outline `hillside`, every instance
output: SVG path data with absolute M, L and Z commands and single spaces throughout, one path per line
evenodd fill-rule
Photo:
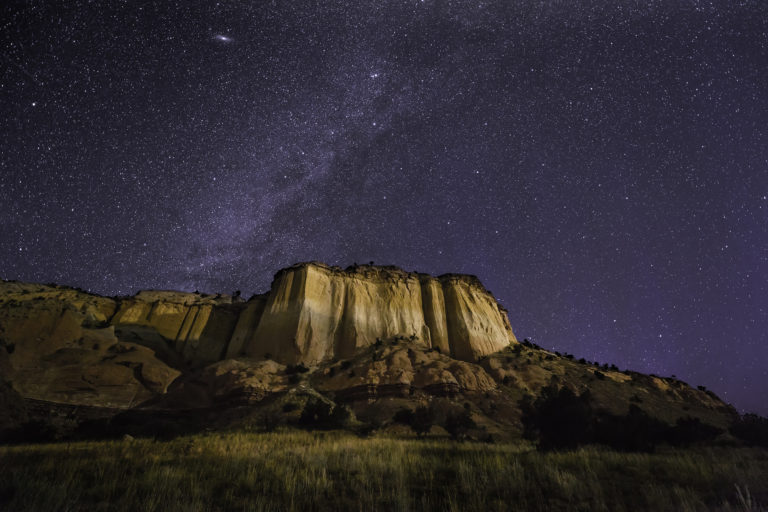
M 551 390 L 566 388 L 578 396 L 588 394 L 592 409 L 624 416 L 633 408 L 669 425 L 688 417 L 724 430 L 737 417 L 733 409 L 705 389 L 694 389 L 681 381 L 601 366 L 516 341 L 506 312 L 474 276 L 446 275 L 437 277 L 369 265 L 341 268 L 307 262 L 277 272 L 270 292 L 244 300 L 236 296 L 145 290 L 132 297 L 102 297 L 62 286 L 12 282 L 0 282 L 0 372 L 11 387 L 1 404 L 12 404 L 19 421 L 48 425 L 44 430 L 53 436 L 175 433 L 205 429 L 252 428 L 307 423 L 308 408 L 320 408 L 312 417 L 317 423 L 336 410 L 336 424 L 359 430 L 403 428 L 395 421 L 398 411 L 428 410 L 433 424 L 443 428 L 457 417 L 467 418 L 470 437 L 518 438 L 523 430 L 523 407 Z

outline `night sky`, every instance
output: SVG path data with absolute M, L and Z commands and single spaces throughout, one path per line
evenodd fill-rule
M 517 335 L 561 352 L 705 385 L 742 410 L 768 414 L 768 1 L 513 1 L 365 0 L 330 2 L 264 1 L 178 2 L 4 2 L 1 8 L 0 278 L 72 285 L 106 295 L 129 294 L 148 287 L 252 294 L 266 291 L 276 270 L 299 261 L 318 260 L 343 266 L 371 261 L 434 274 L 457 272 L 477 274 L 508 310 Z

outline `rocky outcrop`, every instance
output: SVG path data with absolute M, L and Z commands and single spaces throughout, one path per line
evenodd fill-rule
M 132 407 L 165 393 L 178 376 L 216 363 L 218 370 L 229 368 L 223 377 L 204 372 L 205 380 L 228 383 L 221 389 L 233 389 L 234 383 L 258 390 L 252 369 L 268 359 L 280 365 L 315 364 L 354 357 L 361 349 L 385 342 L 405 341 L 423 348 L 438 351 L 448 360 L 474 361 L 480 356 L 500 350 L 515 341 L 506 313 L 475 277 L 460 275 L 433 276 L 406 272 L 395 267 L 355 266 L 345 270 L 318 263 L 303 263 L 279 271 L 268 294 L 255 296 L 246 302 L 238 297 L 167 291 L 142 291 L 131 297 L 106 298 L 66 287 L 12 282 L 0 282 L 0 369 L 16 390 L 28 398 L 106 407 Z M 413 385 L 450 383 L 457 380 L 451 370 L 415 369 L 412 377 Z M 393 368 L 375 379 L 385 385 L 399 369 Z M 486 380 L 470 387 L 488 388 Z M 237 358 L 246 362 L 225 362 Z
M 348 390 L 367 389 L 374 392 L 374 397 L 382 394 L 379 390 L 399 390 L 406 395 L 413 390 L 433 390 L 438 392 L 442 390 L 471 391 L 489 391 L 497 388 L 497 382 L 479 365 L 451 358 L 434 349 L 429 349 L 420 344 L 405 342 L 391 342 L 375 345 L 352 360 L 341 361 L 325 367 L 322 371 L 315 374 L 314 386 L 318 391 L 340 393 L 344 394 Z
M 117 340 L 143 345 L 154 351 L 157 357 L 174 367 L 199 366 L 242 355 L 260 359 L 273 359 L 284 364 L 315 364 L 325 360 L 350 357 L 358 350 L 381 340 L 400 338 L 417 342 L 458 359 L 469 361 L 503 348 L 515 340 L 506 312 L 475 277 L 460 275 L 433 276 L 406 272 L 394 267 L 358 266 L 344 270 L 319 263 L 304 263 L 283 270 L 278 273 L 268 294 L 253 297 L 247 303 L 227 295 L 209 295 L 168 291 L 142 291 L 132 297 L 106 298 L 63 287 L 4 282 L 0 291 L 0 337 L 18 341 L 19 351 L 39 356 L 51 353 L 82 337 L 83 329 L 113 328 Z
M 10 380 L 14 389 L 26 398 L 77 404 L 124 408 L 139 404 L 164 391 L 182 373 L 158 358 L 154 350 L 141 344 L 120 340 L 116 335 L 114 325 L 108 325 L 117 308 L 116 301 L 67 288 L 31 284 L 2 282 L 0 286 L 0 365 L 4 378 Z
M 110 323 L 115 326 L 116 332 L 123 339 L 139 341 L 152 348 L 165 357 L 177 363 L 181 361 L 197 365 L 215 362 L 224 358 L 240 314 L 245 307 L 243 303 L 233 302 L 232 297 L 225 295 L 212 296 L 168 291 L 141 291 L 136 296 L 120 300 L 118 309 Z
M 349 357 L 362 347 L 370 346 L 378 340 L 404 338 L 438 348 L 455 358 L 470 361 L 482 355 L 497 351 L 516 341 L 505 312 L 475 277 L 462 275 L 445 275 L 437 278 L 423 274 L 409 273 L 393 267 L 359 266 L 344 270 L 315 262 L 293 266 L 278 273 L 264 305 L 257 306 L 261 312 L 257 327 L 250 336 L 236 330 L 238 341 L 242 339 L 245 354 L 255 357 L 272 357 L 279 361 L 292 364 L 300 362 L 312 364 L 329 359 Z

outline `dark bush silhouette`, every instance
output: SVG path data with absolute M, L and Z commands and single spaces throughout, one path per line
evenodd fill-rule
M 349 407 L 342 405 L 336 405 L 333 409 L 329 418 L 329 426 L 332 428 L 343 428 L 349 426 L 353 418 L 353 414 Z
M 314 398 L 307 401 L 299 419 L 300 424 L 312 428 L 326 429 L 341 428 L 348 426 L 352 419 L 353 415 L 350 409 L 346 406 L 334 405 L 319 399 Z
M 525 398 L 519 403 L 523 413 L 524 436 L 529 439 L 538 440 L 538 447 L 542 450 L 549 450 L 570 449 L 591 441 L 592 435 L 593 413 L 589 398 L 589 393 L 585 392 L 581 395 L 576 395 L 570 388 L 564 387 L 559 389 L 554 384 L 543 388 L 541 395 L 532 403 L 529 398 Z
M 674 427 L 670 428 L 667 433 L 666 441 L 675 446 L 684 446 L 711 441 L 723 432 L 721 429 L 702 422 L 699 418 L 687 417 L 678 419 Z
M 60 439 L 62 435 L 60 431 L 50 424 L 39 420 L 33 420 L 27 422 L 22 425 L 15 428 L 0 431 L 0 443 L 7 444 L 47 442 L 51 442 Z
M 632 451 L 651 452 L 660 444 L 664 443 L 676 446 L 684 446 L 711 441 L 723 431 L 692 417 L 680 418 L 673 427 L 649 415 L 634 403 L 630 403 L 628 413 L 624 415 L 617 415 L 593 408 L 588 391 L 578 396 L 566 386 L 558 390 L 554 384 L 542 389 L 542 394 L 534 401 L 528 397 L 519 402 L 523 413 L 524 437 L 537 441 L 538 448 L 545 451 L 571 449 L 581 445 L 592 443 L 605 445 L 620 451 Z
M 768 418 L 762 417 L 755 414 L 745 414 L 735 421 L 731 426 L 729 430 L 733 436 L 741 440 L 746 444 L 752 446 L 759 446 L 768 447 Z
M 429 408 L 424 406 L 420 406 L 414 410 L 401 409 L 394 415 L 393 419 L 395 422 L 407 425 L 420 437 L 425 435 L 428 433 L 435 421 L 435 413 Z
M 621 416 L 603 412 L 595 417 L 595 421 L 593 442 L 606 445 L 620 451 L 632 451 L 651 452 L 664 439 L 668 429 L 668 425 L 650 416 L 636 405 L 631 404 L 627 415 Z
M 413 422 L 414 413 L 411 409 L 402 408 L 397 411 L 393 417 L 393 421 L 401 424 L 410 426 Z
M 332 408 L 331 404 L 319 399 L 309 399 L 306 403 L 299 420 L 300 424 L 310 427 L 324 428 L 329 424 Z
M 465 410 L 458 413 L 448 415 L 445 422 L 445 428 L 454 440 L 462 440 L 466 438 L 469 431 L 477 427 L 468 410 Z

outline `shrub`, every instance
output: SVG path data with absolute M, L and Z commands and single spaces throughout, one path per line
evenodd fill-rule
M 519 404 L 523 413 L 524 437 L 534 440 L 538 440 L 538 447 L 542 450 L 550 450 L 574 448 L 591 440 L 592 418 L 593 414 L 589 399 L 588 391 L 579 396 L 567 387 L 558 389 L 556 385 L 544 387 L 540 396 L 533 403 L 528 397 L 524 397 Z
M 313 398 L 307 401 L 299 419 L 299 421 L 302 425 L 314 427 L 325 427 L 329 422 L 331 414 L 332 408 L 331 404 L 319 399 Z
M 579 396 L 566 387 L 558 390 L 554 384 L 542 389 L 542 394 L 534 401 L 528 395 L 519 403 L 523 413 L 524 437 L 536 441 L 540 451 L 570 449 L 585 444 L 594 443 L 606 445 L 618 451 L 631 451 L 652 452 L 659 443 L 681 446 L 710 441 L 720 434 L 721 430 L 696 418 L 680 418 L 673 427 L 651 416 L 634 404 L 630 404 L 627 415 L 615 415 L 603 410 L 597 410 L 592 407 L 588 391 Z M 768 443 L 768 420 L 764 420 L 764 442 Z
M 394 414 L 393 419 L 394 422 L 410 426 L 413 422 L 414 413 L 411 409 L 401 408 Z
M 398 423 L 408 425 L 418 436 L 422 437 L 428 433 L 434 423 L 435 417 L 434 413 L 430 408 L 423 406 L 419 406 L 414 411 L 407 409 L 401 409 L 394 415 L 393 420 Z
M 668 426 L 662 422 L 650 416 L 636 405 L 631 404 L 627 415 L 621 416 L 606 413 L 602 413 L 596 420 L 593 441 L 613 448 L 620 451 L 639 451 L 648 452 L 653 451 L 656 445 L 663 440 Z
M 342 428 L 348 427 L 354 417 L 351 410 L 346 406 L 336 405 L 317 398 L 312 398 L 307 401 L 299 419 L 299 423 L 307 427 L 323 429 Z
M 711 441 L 723 432 L 721 429 L 702 422 L 699 418 L 687 417 L 678 419 L 674 427 L 669 429 L 666 439 L 669 443 L 675 446 L 687 446 L 693 444 Z
M 768 447 L 768 418 L 762 417 L 755 414 L 745 414 L 736 420 L 731 426 L 729 430 L 733 436 L 741 440 L 748 445 L 753 446 L 759 446 Z
M 331 412 L 329 419 L 329 427 L 334 428 L 345 428 L 350 424 L 354 416 L 351 410 L 346 405 L 336 405 Z
M 445 428 L 454 440 L 462 440 L 466 438 L 469 431 L 477 426 L 472 419 L 468 410 L 465 410 L 458 413 L 448 415 L 445 422 Z

